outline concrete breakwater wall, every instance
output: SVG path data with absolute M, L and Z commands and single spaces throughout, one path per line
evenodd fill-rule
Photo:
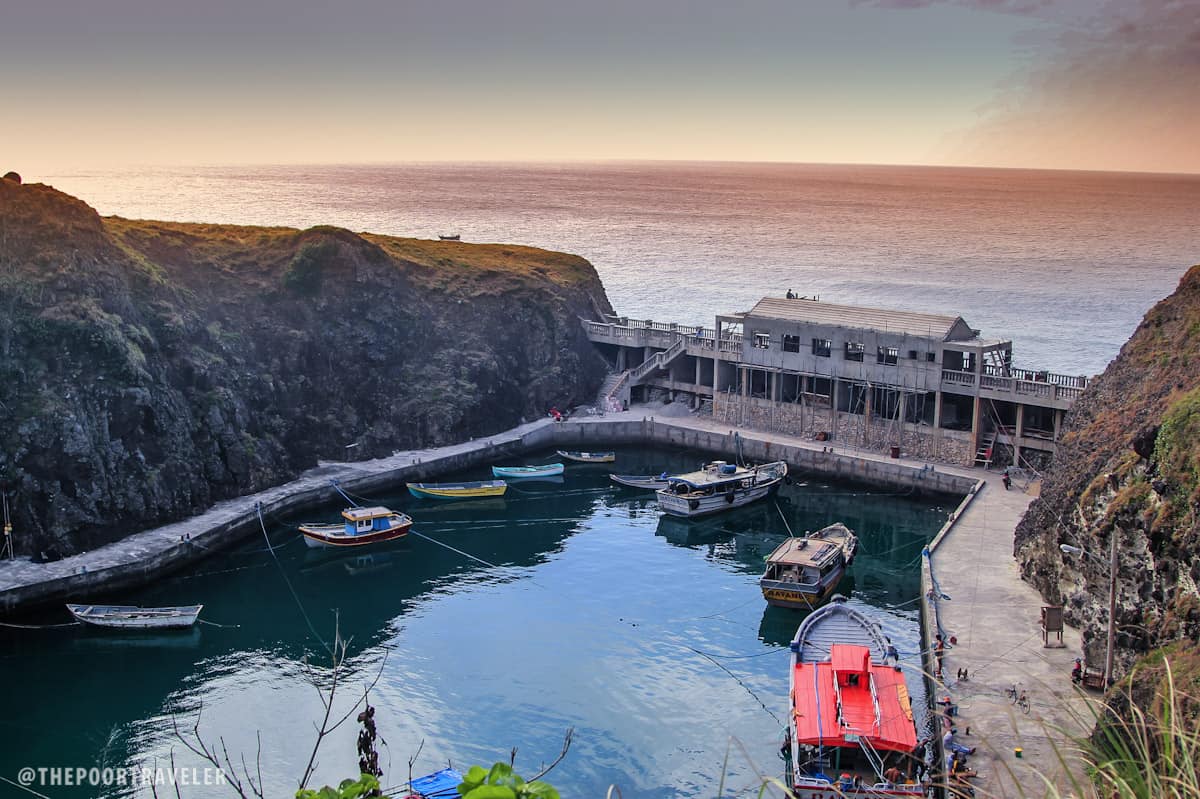
M 495 436 L 438 449 L 401 453 L 374 461 L 322 465 L 287 484 L 219 504 L 199 516 L 134 535 L 92 551 L 51 563 L 36 564 L 24 559 L 0 563 L 0 614 L 79 599 L 146 584 L 251 535 L 261 535 L 259 514 L 288 514 L 335 502 L 338 496 L 329 481 L 336 480 L 349 493 L 368 494 L 394 488 L 400 483 L 423 480 L 539 450 L 568 448 L 597 448 L 622 444 L 671 446 L 717 453 L 732 459 L 738 445 L 734 431 L 722 432 L 697 427 L 685 419 L 663 421 L 623 414 L 615 418 L 588 418 L 557 423 L 542 419 Z M 801 443 L 782 443 L 766 433 L 739 433 L 742 453 L 750 461 L 784 460 L 796 469 L 836 479 L 911 490 L 920 493 L 965 494 L 975 482 L 967 477 L 901 461 L 836 453 Z

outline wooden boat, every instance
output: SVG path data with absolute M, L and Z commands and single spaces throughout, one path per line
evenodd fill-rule
M 615 462 L 616 458 L 615 452 L 593 452 L 571 451 L 564 451 L 558 450 L 557 454 L 566 460 L 583 463 L 608 463 Z
M 836 523 L 803 537 L 790 537 L 778 545 L 766 559 L 767 565 L 760 582 L 760 588 L 768 604 L 781 607 L 811 609 L 823 601 L 832 593 L 852 562 L 857 546 L 857 536 L 842 523 Z
M 439 240 L 446 241 L 460 241 L 461 237 L 461 234 L 454 233 L 456 234 L 439 234 L 438 236 Z
M 353 507 L 345 509 L 341 514 L 344 520 L 343 524 L 304 524 L 298 527 L 309 547 L 335 546 L 360 546 L 397 539 L 407 534 L 412 524 L 412 519 L 407 515 L 392 511 L 385 507 Z
M 503 496 L 507 489 L 507 484 L 502 480 L 454 483 L 408 483 L 408 490 L 414 497 L 447 500 L 467 499 Z
M 641 489 L 657 491 L 666 488 L 668 483 L 667 479 L 669 475 L 664 472 L 660 475 L 619 475 L 613 474 L 609 476 L 612 481 L 624 486 Z
M 203 605 L 168 607 L 147 607 L 68 604 L 65 606 L 75 619 L 82 623 L 100 627 L 143 630 L 183 629 L 190 628 L 195 624 Z
M 492 466 L 492 472 L 494 476 L 504 478 L 534 478 L 558 476 L 563 474 L 564 468 L 562 462 L 537 466 L 520 466 L 508 467 Z
M 831 603 L 813 612 L 801 624 L 791 644 L 789 735 L 787 779 L 796 796 L 812 799 L 831 799 L 849 797 L 923 797 L 924 788 L 913 772 L 910 755 L 917 742 L 911 703 L 901 667 L 886 661 L 897 654 L 875 621 L 847 605 L 845 597 L 835 595 Z M 890 781 L 883 776 L 894 768 L 905 778 Z
M 750 467 L 743 467 L 721 461 L 713 461 L 698 471 L 669 477 L 667 486 L 657 492 L 658 503 L 661 510 L 669 514 L 691 518 L 736 508 L 765 497 L 777 489 L 787 473 L 787 464 L 781 461 Z

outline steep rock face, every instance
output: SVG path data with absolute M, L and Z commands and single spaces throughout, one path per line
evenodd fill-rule
M 1050 602 L 1065 604 L 1068 622 L 1082 627 L 1089 665 L 1102 665 L 1107 644 L 1110 546 L 1115 537 L 1117 548 L 1116 672 L 1121 673 L 1142 653 L 1175 639 L 1200 635 L 1200 598 L 1197 591 L 1200 501 L 1200 267 L 1192 267 L 1173 294 L 1150 311 L 1105 373 L 1093 382 L 1069 415 L 1063 440 L 1042 489 L 1017 530 L 1015 552 L 1024 575 Z M 1088 554 L 1063 554 L 1061 543 L 1083 548 Z
M 359 459 L 485 435 L 594 396 L 606 368 L 585 337 L 578 319 L 611 309 L 595 271 L 583 258 L 522 247 L 405 240 L 328 228 L 297 230 L 101 219 L 87 204 L 45 186 L 0 181 L 0 485 L 14 501 L 18 551 L 65 554 L 200 511 L 218 500 L 283 482 L 322 459 Z

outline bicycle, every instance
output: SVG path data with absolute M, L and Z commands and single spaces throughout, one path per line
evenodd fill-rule
M 1022 690 L 1019 696 L 1014 700 L 1014 704 L 1021 709 L 1026 716 L 1030 713 L 1030 703 L 1026 692 Z

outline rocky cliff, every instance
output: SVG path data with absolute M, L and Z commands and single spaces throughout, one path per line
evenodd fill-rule
M 1115 538 L 1117 547 L 1116 674 L 1121 674 L 1140 654 L 1175 639 L 1195 639 L 1200 632 L 1200 598 L 1197 593 L 1200 497 L 1200 267 L 1193 267 L 1182 280 L 1176 292 L 1151 310 L 1104 374 L 1094 381 L 1068 416 L 1063 440 L 1040 493 L 1017 530 L 1015 552 L 1024 574 L 1050 602 L 1065 604 L 1068 622 L 1083 628 L 1088 665 L 1103 666 L 1107 642 L 1110 545 Z M 1063 553 L 1061 543 L 1084 549 L 1084 554 Z
M 485 435 L 593 397 L 606 368 L 583 334 L 578 318 L 612 310 L 593 267 L 582 258 L 523 247 L 398 239 L 326 227 L 303 230 L 104 219 L 83 202 L 48 187 L 0 179 L 0 484 L 14 504 L 17 551 L 66 554 L 195 513 L 217 501 L 285 481 L 322 459 L 353 460 Z

